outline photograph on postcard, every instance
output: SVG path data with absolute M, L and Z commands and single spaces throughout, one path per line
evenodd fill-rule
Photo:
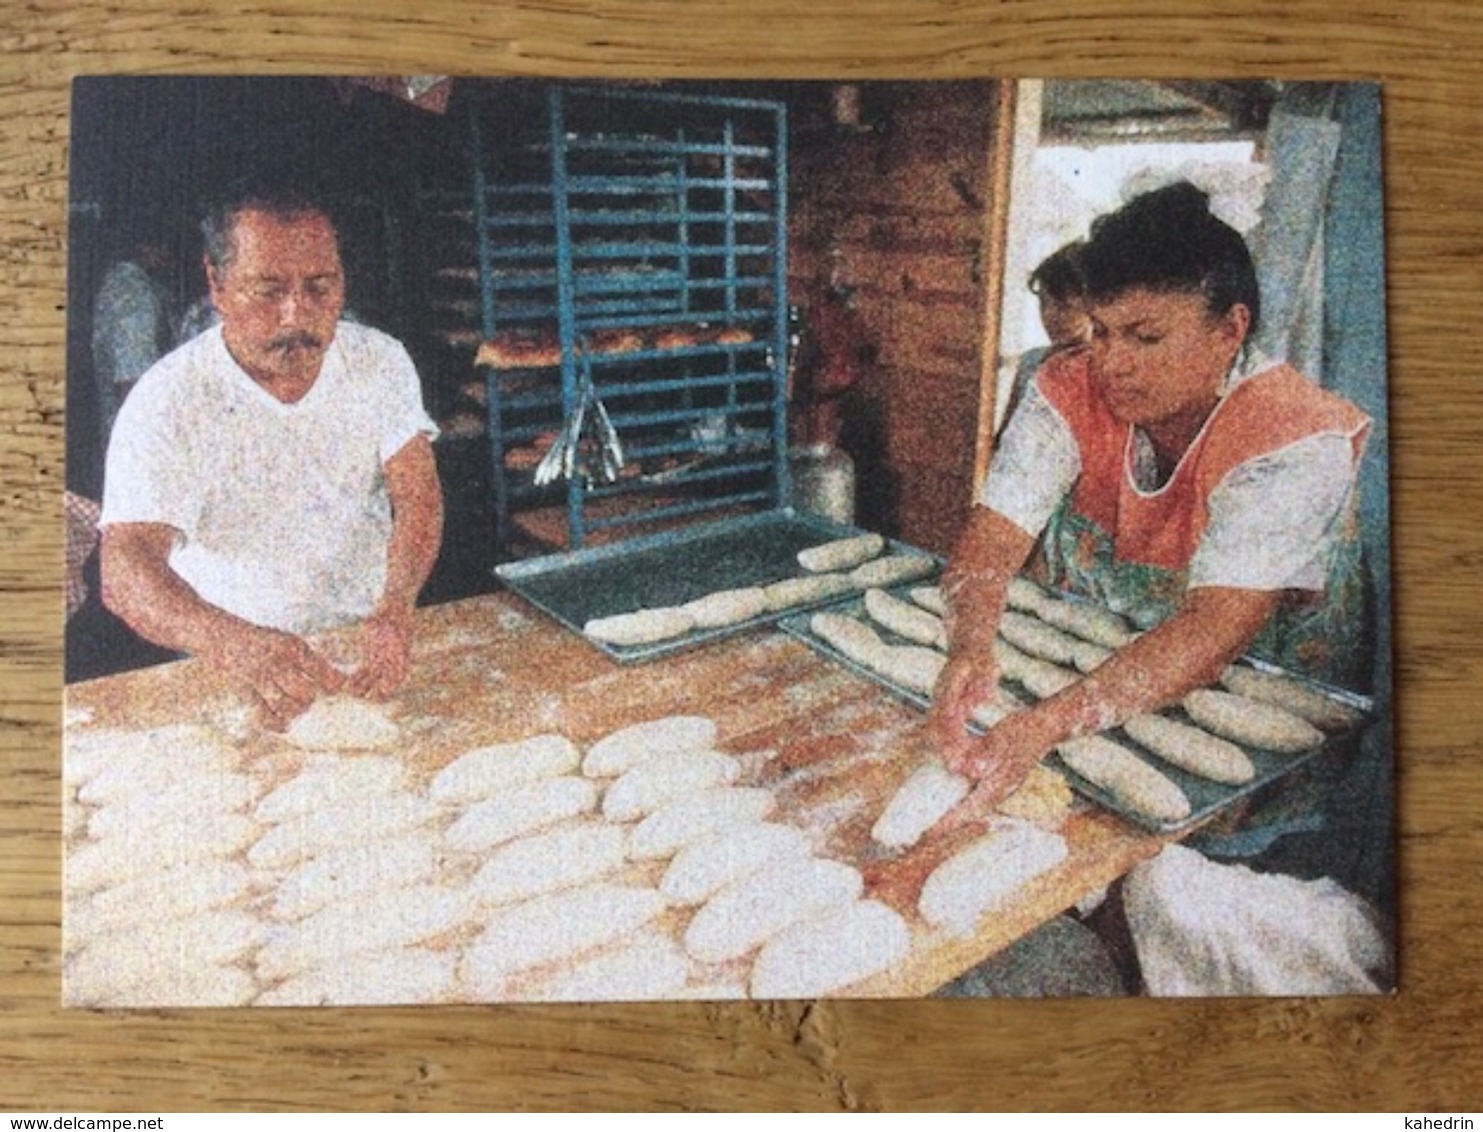
M 1245 81 L 624 82 L 403 77 L 83 77 L 73 82 L 68 262 L 63 1002 L 95 1008 L 814 998 L 1317 995 L 1391 992 L 1395 933 L 1388 472 L 1379 86 L 1368 83 Z

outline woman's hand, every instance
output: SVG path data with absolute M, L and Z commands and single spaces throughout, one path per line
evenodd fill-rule
M 982 821 L 1017 789 L 1051 749 L 1044 736 L 1044 728 L 1035 711 L 1012 712 L 980 738 L 971 738 L 960 753 L 944 754 L 949 768 L 974 780 L 977 786 L 955 812 L 954 822 Z
M 999 680 L 997 665 L 992 659 L 951 659 L 944 667 L 934 687 L 933 700 L 928 719 L 929 730 L 945 761 L 951 765 L 955 759 L 966 757 L 980 741 L 967 731 L 967 724 L 975 709 L 994 700 Z

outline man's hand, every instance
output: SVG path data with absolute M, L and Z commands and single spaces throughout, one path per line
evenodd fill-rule
M 935 685 L 928 721 L 930 732 L 944 759 L 951 765 L 955 760 L 965 758 L 979 745 L 979 740 L 967 731 L 967 723 L 976 709 L 995 700 L 1000 673 L 992 660 L 951 659 L 944 667 Z
M 288 633 L 243 624 L 221 638 L 219 645 L 203 655 L 228 680 L 244 689 L 264 726 L 280 732 L 320 695 L 341 690 L 343 676 L 327 659 L 316 652 L 303 640 Z
M 351 694 L 377 700 L 386 699 L 406 680 L 410 667 L 411 612 L 377 612 L 368 617 L 359 629 L 360 667 L 350 676 L 348 689 Z

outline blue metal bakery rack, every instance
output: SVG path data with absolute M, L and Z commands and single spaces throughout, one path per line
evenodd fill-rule
M 473 106 L 469 119 L 480 322 L 497 537 L 507 544 L 514 512 L 543 507 L 564 509 L 567 549 L 577 550 L 602 531 L 608 539 L 701 517 L 786 506 L 789 500 L 786 453 L 786 118 L 783 103 L 639 88 L 587 88 L 556 84 L 546 91 L 543 122 L 492 121 L 493 105 Z M 564 432 L 584 405 L 588 426 L 579 442 L 575 473 L 543 487 L 534 483 L 533 465 Z M 591 417 L 600 401 L 621 443 L 625 466 L 603 473 Z

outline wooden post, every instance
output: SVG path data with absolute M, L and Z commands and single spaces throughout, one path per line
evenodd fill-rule
M 970 491 L 975 496 L 984 476 L 992 452 L 998 369 L 1000 362 L 1001 326 L 1016 113 L 1016 80 L 1002 79 L 993 84 L 993 104 L 989 138 L 987 201 L 981 262 L 984 310 L 974 469 Z

